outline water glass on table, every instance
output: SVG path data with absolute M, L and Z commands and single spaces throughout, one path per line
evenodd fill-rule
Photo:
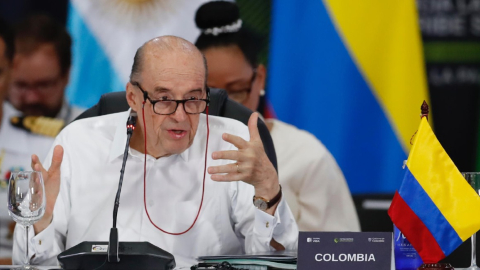
M 8 206 L 9 214 L 17 224 L 19 224 L 25 229 L 25 256 L 23 266 L 16 269 L 26 269 L 35 270 L 36 268 L 30 265 L 30 259 L 28 254 L 29 244 L 29 236 L 28 238 L 29 227 L 42 218 L 44 214 L 46 202 L 44 184 L 41 172 L 35 171 L 21 171 L 12 174 L 9 181 L 8 194 Z

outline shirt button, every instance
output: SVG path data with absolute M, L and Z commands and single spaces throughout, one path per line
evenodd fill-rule
M 148 203 L 151 208 L 154 204 L 154 201 L 153 200 L 149 200 L 149 202 Z
M 269 222 L 266 222 L 266 228 L 269 228 Z

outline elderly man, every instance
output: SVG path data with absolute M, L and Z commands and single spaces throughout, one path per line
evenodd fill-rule
M 200 114 L 207 106 L 206 66 L 203 56 L 194 45 L 180 38 L 168 36 L 153 39 L 139 48 L 135 57 L 130 80 L 126 88 L 126 96 L 131 109 L 138 113 L 138 123 L 131 139 L 117 224 L 120 241 L 148 241 L 174 254 L 178 266 L 189 266 L 195 263 L 194 258 L 201 255 L 266 251 L 276 249 L 296 249 L 298 230 L 291 212 L 283 199 L 276 172 L 266 155 L 257 128 L 258 113 L 252 114 L 248 127 L 234 120 Z M 35 254 L 32 264 L 54 265 L 58 253 L 83 241 L 107 240 L 112 219 L 112 207 L 118 183 L 118 172 L 121 167 L 123 149 L 126 139 L 125 122 L 130 112 L 125 112 L 77 121 L 66 127 L 56 139 L 56 146 L 43 167 L 36 156 L 32 158 L 33 167 L 44 172 L 47 200 L 46 214 L 34 227 L 31 252 Z M 21 262 L 25 239 L 21 229 L 15 232 L 14 261 Z

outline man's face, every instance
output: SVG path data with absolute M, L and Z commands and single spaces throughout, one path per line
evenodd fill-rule
M 205 72 L 202 59 L 200 54 L 192 55 L 179 53 L 165 52 L 162 54 L 146 53 L 142 67 L 142 71 L 138 82 L 151 100 L 166 100 L 201 99 L 206 98 L 205 79 Z M 147 133 L 147 152 L 156 157 L 182 153 L 192 144 L 197 130 L 199 119 L 199 114 L 187 114 L 184 109 L 183 105 L 179 104 L 174 114 L 166 115 L 159 115 L 154 112 L 151 102 L 147 100 L 145 104 L 145 122 Z M 129 92 L 134 93 L 137 106 L 131 107 L 139 113 L 139 120 L 143 127 L 141 108 L 141 103 L 143 100 L 143 95 L 138 86 L 128 84 Z
M 9 60 L 7 59 L 6 54 L 6 45 L 3 39 L 0 38 L 0 103 L 3 102 L 4 97 L 8 88 L 9 84 L 11 69 L 11 64 Z
M 55 117 L 60 110 L 63 102 L 65 88 L 68 82 L 68 72 L 62 75 L 60 67 L 59 60 L 53 45 L 46 44 L 41 46 L 31 54 L 28 55 L 17 53 L 14 58 L 12 74 L 12 85 L 9 92 L 9 99 L 13 106 L 27 115 Z

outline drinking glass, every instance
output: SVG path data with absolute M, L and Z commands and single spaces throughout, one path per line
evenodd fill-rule
M 462 175 L 474 189 L 476 193 L 480 195 L 480 172 L 462 172 Z M 476 262 L 476 233 L 471 236 L 471 247 L 472 245 L 471 254 L 471 266 L 468 268 L 465 269 L 472 270 L 476 270 L 480 269 L 477 265 Z
M 45 196 L 45 192 L 43 180 L 41 172 L 35 171 L 21 171 L 12 174 L 9 181 L 8 194 L 8 206 L 9 214 L 13 219 L 16 222 L 24 228 L 25 232 L 26 245 L 25 246 L 25 256 L 23 266 L 24 267 L 16 269 L 37 269 L 37 268 L 30 266 L 30 259 L 28 254 L 29 244 L 29 236 L 28 238 L 29 227 L 42 218 L 44 214 L 46 201 Z

